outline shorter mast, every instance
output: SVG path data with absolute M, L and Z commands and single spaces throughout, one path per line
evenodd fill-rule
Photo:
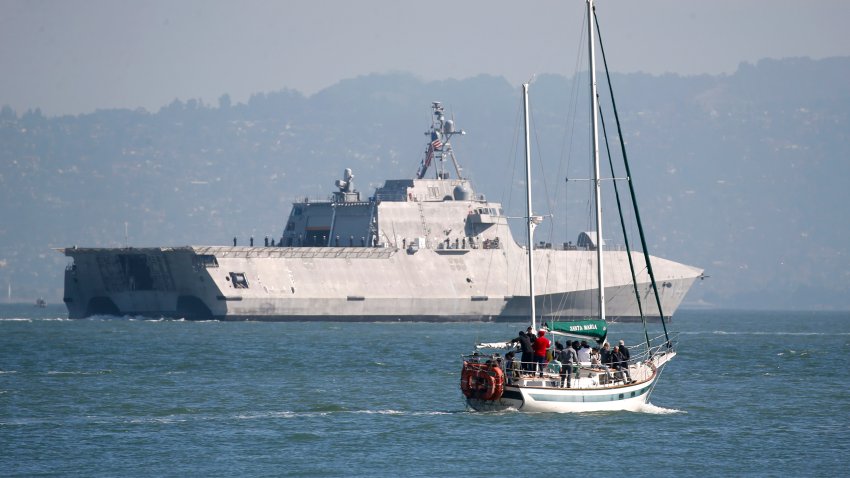
M 527 201 L 527 219 L 528 261 L 529 288 L 531 323 L 532 329 L 536 331 L 536 312 L 533 263 L 533 230 L 535 226 L 534 219 L 532 213 L 531 178 L 531 158 L 529 120 L 528 95 L 529 83 L 523 83 L 523 107 L 524 111 L 525 145 L 526 177 Z

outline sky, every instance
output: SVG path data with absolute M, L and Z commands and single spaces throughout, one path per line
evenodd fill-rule
M 0 105 L 9 105 L 19 113 L 39 107 L 45 115 L 79 114 L 107 108 L 143 108 L 154 111 L 174 100 L 199 99 L 214 106 L 225 92 L 234 103 L 245 102 L 253 93 L 293 89 L 309 95 L 343 80 L 371 73 L 409 72 L 424 80 L 461 79 L 482 74 L 498 75 L 517 85 L 539 73 L 575 74 L 584 19 L 584 0 L 467 0 L 424 2 L 397 0 L 239 0 L 0 0 Z M 740 63 L 766 58 L 850 56 L 850 0 L 644 0 L 599 0 L 596 7 L 612 71 L 686 75 L 733 73 Z

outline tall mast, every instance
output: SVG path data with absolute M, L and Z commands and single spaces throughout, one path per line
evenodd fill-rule
M 523 100 L 524 116 L 525 138 L 526 181 L 527 197 L 527 217 L 528 263 L 529 285 L 530 307 L 531 321 L 532 329 L 536 331 L 536 312 L 533 261 L 533 230 L 535 225 L 532 213 L 531 180 L 531 160 L 528 99 L 528 83 L 523 83 Z
M 600 173 L 598 130 L 598 103 L 595 59 L 593 0 L 587 0 L 588 34 L 589 56 L 589 65 L 591 89 L 591 104 L 593 155 L 596 215 L 596 235 L 597 267 L 599 310 L 600 319 L 605 320 L 604 276 L 603 269 L 602 240 L 601 180 Z

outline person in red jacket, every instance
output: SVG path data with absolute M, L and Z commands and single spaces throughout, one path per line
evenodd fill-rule
M 534 353 L 534 357 L 539 375 L 541 378 L 547 361 L 546 356 L 551 343 L 545 336 L 545 331 L 543 330 L 538 331 L 538 336 L 533 345 Z

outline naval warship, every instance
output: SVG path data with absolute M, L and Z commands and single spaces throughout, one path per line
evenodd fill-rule
M 440 102 L 433 102 L 429 138 L 414 178 L 387 180 L 366 199 L 354 188 L 352 171 L 347 168 L 327 201 L 306 200 L 294 202 L 280 239 L 249 246 L 211 246 L 97 248 L 71 247 L 58 250 L 70 258 L 64 277 L 64 299 L 71 319 L 99 315 L 165 317 L 199 320 L 340 321 L 526 321 L 529 306 L 527 246 L 516 243 L 501 205 L 476 192 L 464 175 L 450 143 L 455 136 L 463 134 L 446 115 Z M 582 317 L 593 315 L 598 294 L 594 279 L 596 245 L 593 231 L 581 233 L 575 243 L 534 245 L 536 305 L 540 319 Z M 646 298 L 652 293 L 642 253 L 605 249 L 606 305 L 610 319 L 626 321 L 640 319 L 627 256 L 636 263 L 639 296 Z M 665 317 L 672 316 L 702 269 L 657 257 L 651 257 Z M 642 307 L 646 316 L 659 315 L 655 300 L 646 300 Z M 425 176 L 434 163 L 432 178 Z M 446 165 L 454 166 L 454 178 Z

